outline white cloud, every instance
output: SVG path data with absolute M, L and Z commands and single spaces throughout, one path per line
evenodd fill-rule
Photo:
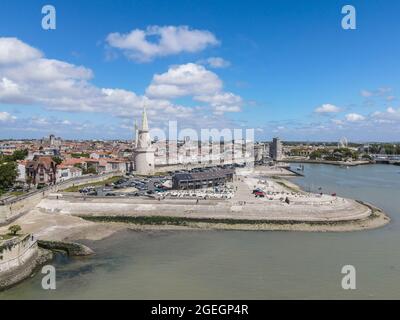
M 237 105 L 216 105 L 214 108 L 214 114 L 217 115 L 221 115 L 227 112 L 239 112 L 241 111 L 241 107 Z
M 152 82 L 146 91 L 146 95 L 152 98 L 165 98 L 169 99 L 174 98 L 192 95 L 199 95 L 214 94 L 222 89 L 222 82 L 216 74 L 208 70 L 203 66 L 192 63 L 171 67 L 166 73 L 160 74 L 156 74 L 153 78 Z
M 19 98 L 20 96 L 20 89 L 17 83 L 5 77 L 2 77 L 0 81 L 0 101 L 6 101 L 4 102 L 10 101 L 14 101 L 14 100 Z
M 337 106 L 330 104 L 323 104 L 323 105 L 315 109 L 315 112 L 318 113 L 322 114 L 331 113 L 336 113 L 340 112 L 340 108 L 337 107 Z
M 126 34 L 114 33 L 109 34 L 106 39 L 109 46 L 114 48 L 121 49 L 127 58 L 140 62 L 147 62 L 159 57 L 177 54 L 184 52 L 189 52 L 191 53 L 200 51 L 204 49 L 208 46 L 216 45 L 220 43 L 215 36 L 210 32 L 206 30 L 202 30 L 192 29 L 187 26 L 148 26 L 145 30 L 135 29 Z M 151 41 L 150 37 L 156 37 L 158 41 Z
M 156 74 L 153 78 L 152 82 L 146 91 L 146 95 L 151 98 L 160 99 L 172 99 L 189 96 L 193 98 L 193 100 L 208 103 L 214 109 L 214 113 L 219 115 L 228 112 L 241 112 L 242 98 L 232 93 L 223 91 L 223 84 L 219 77 L 214 73 L 208 70 L 202 65 L 191 63 L 182 65 L 172 66 L 166 73 L 160 74 Z
M 241 97 L 229 92 L 219 92 L 215 94 L 207 96 L 195 96 L 194 99 L 198 101 L 209 103 L 214 109 L 214 114 L 222 114 L 226 112 L 240 112 L 243 101 Z
M 345 117 L 348 122 L 359 122 L 365 120 L 365 117 L 359 114 L 354 113 L 350 113 L 351 114 L 347 114 Z
M 57 84 L 62 84 L 71 80 L 90 80 L 93 76 L 92 71 L 82 66 L 76 66 L 62 61 L 51 59 L 40 58 L 40 59 L 31 60 L 17 66 L 7 67 L 3 69 L 3 72 L 6 76 L 15 80 L 22 81 L 54 82 Z
M 205 60 L 200 60 L 198 63 L 200 64 L 207 65 L 212 68 L 225 68 L 230 66 L 231 64 L 230 62 L 220 57 L 211 57 Z
M 122 117 L 140 116 L 144 101 L 165 120 L 169 117 L 178 117 L 183 118 L 192 116 L 193 111 L 189 108 L 175 105 L 166 99 L 149 99 L 144 96 L 138 96 L 134 92 L 115 88 L 100 88 L 93 85 L 90 81 L 93 77 L 93 72 L 89 69 L 62 61 L 46 58 L 42 55 L 34 54 L 39 51 L 14 38 L 0 38 L 2 49 L 7 52 L 22 50 L 28 53 L 17 55 L 25 59 L 18 58 L 19 63 L 0 64 L 0 103 L 17 104 L 23 103 L 27 104 L 38 104 L 52 110 L 83 112 L 103 112 Z M 6 55 L 2 51 L 3 61 Z
M 24 62 L 42 57 L 42 53 L 38 50 L 24 43 L 16 38 L 0 38 L 0 64 L 14 64 Z
M 361 93 L 362 96 L 365 97 L 369 97 L 373 96 L 373 93 L 370 91 L 366 90 L 362 90 Z
M 7 112 L 0 112 L 0 122 L 12 122 L 17 119 L 16 117 Z
M 388 107 L 385 112 L 377 111 L 373 113 L 372 112 L 371 118 L 376 121 L 376 120 L 388 122 L 400 122 L 400 108 L 398 109 L 396 109 L 392 107 Z
M 128 119 L 140 118 L 144 103 L 148 106 L 148 114 L 154 123 L 164 123 L 169 120 L 180 120 L 191 127 L 226 126 L 229 120 L 215 116 L 227 112 L 239 112 L 243 100 L 232 93 L 223 91 L 223 83 L 218 76 L 201 65 L 189 64 L 172 67 L 165 73 L 154 76 L 153 80 L 147 90 L 147 95 L 137 95 L 135 92 L 117 88 L 103 88 L 95 86 L 91 81 L 94 76 L 90 69 L 62 61 L 31 54 L 28 59 L 19 59 L 19 63 L 0 64 L 0 103 L 12 104 L 37 105 L 50 110 L 69 112 L 97 112 Z M 191 107 L 186 107 L 172 101 L 171 99 L 188 96 L 196 102 L 202 102 L 206 105 Z M 42 117 L 31 119 L 29 127 L 37 131 L 40 126 L 45 128 L 49 126 Z M 17 44 L 25 48 L 27 52 L 40 52 L 18 40 Z M 13 46 L 16 41 L 1 41 L 5 50 L 5 44 Z M 68 122 L 59 121 L 60 125 L 68 125 Z M 0 37 L 0 40 L 8 39 Z
M 366 98 L 377 97 L 385 96 L 385 95 L 390 93 L 392 90 L 392 88 L 386 87 L 382 87 L 372 91 L 370 90 L 361 90 L 361 95 Z

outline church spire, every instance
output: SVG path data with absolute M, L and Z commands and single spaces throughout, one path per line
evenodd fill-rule
M 143 108 L 142 125 L 142 129 L 143 131 L 147 131 L 149 130 L 148 125 L 147 114 L 146 110 L 146 106 L 145 104 Z

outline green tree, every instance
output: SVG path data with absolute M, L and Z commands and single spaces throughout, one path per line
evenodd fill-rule
M 85 174 L 97 174 L 96 168 L 92 166 L 89 166 L 86 170 L 84 169 L 82 173 Z
M 15 235 L 20 231 L 23 229 L 18 225 L 13 225 L 9 227 L 8 230 L 10 234 Z
M 17 168 L 17 166 L 15 162 L 5 162 L 0 164 L 0 190 L 5 191 L 12 187 L 18 175 Z
M 72 152 L 71 157 L 76 158 L 88 158 L 90 156 L 89 153 L 73 153 Z
M 54 156 L 53 158 L 52 156 L 52 160 L 57 164 L 55 165 L 60 165 L 62 163 L 62 159 L 60 157 Z
M 13 155 L 12 156 L 14 161 L 20 160 L 24 160 L 28 155 L 28 150 L 26 149 L 22 150 L 18 150 L 14 151 Z
M 81 164 L 75 164 L 74 167 L 80 168 L 82 170 L 82 174 L 86 175 L 87 174 L 97 174 L 96 168 L 93 166 L 88 166 L 86 170 Z

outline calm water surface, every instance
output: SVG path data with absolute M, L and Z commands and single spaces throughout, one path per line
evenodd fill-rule
M 385 165 L 362 166 L 348 169 L 324 165 L 305 165 L 305 177 L 293 179 L 306 189 L 316 191 L 321 187 L 323 192 L 330 193 L 335 192 L 341 195 L 370 202 L 384 209 L 392 218 L 392 223 L 382 229 L 344 233 L 260 232 L 220 231 L 162 232 L 141 232 L 125 231 L 99 242 L 85 242 L 98 253 L 89 258 L 70 259 L 58 257 L 55 263 L 57 270 L 57 290 L 49 292 L 41 289 L 41 273 L 10 290 L 0 293 L 0 299 L 108 299 L 215 299 L 305 299 L 332 298 L 336 299 L 383 298 L 392 299 L 400 297 L 400 167 Z M 348 264 L 355 265 L 357 272 L 357 290 L 345 291 L 341 289 L 341 267 Z

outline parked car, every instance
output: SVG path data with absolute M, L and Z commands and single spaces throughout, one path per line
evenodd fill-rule
M 255 197 L 265 197 L 265 192 L 261 191 L 258 191 L 254 192 Z

